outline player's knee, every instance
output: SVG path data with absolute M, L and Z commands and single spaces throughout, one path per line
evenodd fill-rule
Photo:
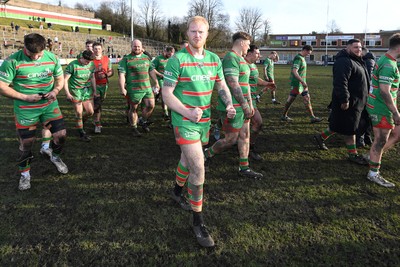
M 238 136 L 236 135 L 234 136 L 226 136 L 224 140 L 225 142 L 225 146 L 230 147 L 234 145 L 237 141 L 238 140 Z
M 155 104 L 153 103 L 148 103 L 146 106 L 147 109 L 149 110 L 153 110 L 155 106 Z
M 64 130 L 64 136 L 66 133 L 65 128 L 66 130 L 64 119 L 62 118 L 57 120 L 51 121 L 44 126 L 49 129 L 52 134 L 54 135 L 59 132 Z
M 24 141 L 28 142 L 28 139 L 33 139 L 35 137 L 36 133 L 36 129 L 32 130 L 28 129 L 19 129 L 17 130 L 18 136 L 19 136 L 21 140 L 26 140 Z

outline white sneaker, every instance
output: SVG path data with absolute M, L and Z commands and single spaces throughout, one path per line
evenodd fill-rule
M 101 132 L 101 126 L 95 126 L 94 132 L 97 134 L 100 134 Z
M 380 185 L 384 187 L 391 188 L 391 187 L 395 187 L 395 184 L 388 181 L 381 176 L 379 172 L 375 175 L 372 175 L 369 173 L 368 172 L 367 179 Z
M 52 156 L 52 150 L 49 146 L 49 148 L 43 148 L 43 146 L 40 150 L 40 154 L 44 155 L 45 157 L 45 155 L 51 158 Z
M 19 183 L 19 190 L 23 191 L 24 190 L 30 189 L 31 187 L 30 181 L 31 177 L 29 176 L 25 177 L 21 175 L 21 177 Z
M 59 156 L 54 156 L 50 157 L 51 162 L 55 165 L 57 169 L 60 173 L 64 174 L 68 173 L 68 168 L 64 162 L 63 162 Z

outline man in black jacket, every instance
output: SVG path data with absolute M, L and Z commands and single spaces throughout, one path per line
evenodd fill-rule
M 333 68 L 333 86 L 331 108 L 332 110 L 329 119 L 329 127 L 319 134 L 314 136 L 314 140 L 321 150 L 328 150 L 324 142 L 335 133 L 339 133 L 345 136 L 344 139 L 349 155 L 348 159 L 353 162 L 364 165 L 368 165 L 368 161 L 358 154 L 356 149 L 355 136 L 359 123 L 362 112 L 365 108 L 370 80 L 362 58 L 362 48 L 361 41 L 357 39 L 352 39 L 348 41 L 347 47 L 338 53 Z

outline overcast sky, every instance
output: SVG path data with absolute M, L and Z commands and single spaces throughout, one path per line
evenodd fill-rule
M 225 12 L 229 14 L 233 31 L 235 30 L 234 26 L 234 22 L 239 13 L 239 10 L 244 7 L 259 7 L 262 11 L 264 17 L 270 20 L 273 34 L 302 34 L 311 33 L 312 31 L 323 32 L 327 30 L 327 22 L 334 20 L 339 28 L 345 33 L 363 33 L 367 28 L 367 32 L 379 32 L 379 30 L 400 30 L 400 21 L 399 17 L 400 5 L 400 0 L 253 0 L 248 2 L 241 0 L 222 0 Z M 180 17 L 187 13 L 189 0 L 159 0 L 160 5 L 163 10 L 163 15 L 167 18 L 175 16 Z M 60 0 L 64 3 L 66 3 L 72 8 L 76 2 L 83 2 L 79 0 Z M 57 5 L 59 0 L 37 0 L 37 2 L 49 3 Z M 132 0 L 135 7 L 139 6 L 142 0 Z

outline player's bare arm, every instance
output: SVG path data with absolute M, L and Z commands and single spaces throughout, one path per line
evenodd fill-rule
M 124 96 L 126 96 L 127 92 L 125 87 L 126 81 L 125 73 L 121 73 L 121 71 L 119 74 L 118 83 L 120 90 L 120 94 Z
M 149 72 L 149 74 L 152 79 L 154 83 L 157 88 L 160 88 L 157 77 L 156 72 L 154 69 L 153 70 Z
M 73 96 L 70 94 L 69 87 L 68 83 L 69 79 L 71 76 L 70 74 L 65 74 L 64 77 L 64 88 L 67 100 L 70 101 L 74 100 L 73 99 Z
M 176 84 L 168 81 L 165 81 L 162 89 L 163 91 L 163 100 L 167 106 L 176 112 L 180 114 L 188 119 L 193 122 L 197 122 L 201 119 L 203 112 L 200 108 L 196 107 L 197 108 L 192 108 L 190 109 L 184 106 L 180 100 L 173 94 L 173 92 L 176 86 Z
M 36 94 L 28 95 L 20 93 L 16 91 L 7 84 L 7 83 L 0 81 L 0 94 L 6 97 L 13 99 L 21 100 L 29 102 L 36 102 L 42 99 L 42 95 Z
M 96 93 L 97 90 L 96 89 L 96 81 L 94 73 L 91 78 L 91 83 L 93 90 L 93 95 L 96 95 L 97 91 Z
M 297 68 L 293 68 L 292 71 L 293 74 L 298 81 L 302 84 L 304 88 L 307 88 L 308 86 L 306 82 L 304 81 L 303 80 L 298 73 L 298 69 Z
M 51 101 L 55 101 L 58 94 L 63 88 L 64 86 L 64 77 L 63 75 L 59 75 L 59 76 L 54 78 L 54 86 L 52 91 L 44 95 L 45 98 Z
M 245 108 L 248 103 L 243 95 L 242 90 L 240 86 L 238 81 L 238 77 L 232 76 L 227 76 L 229 77 L 225 77 L 226 81 L 227 85 L 228 84 L 232 94 L 242 107 L 243 108 Z
M 221 99 L 224 103 L 226 106 L 227 117 L 230 118 L 234 118 L 236 114 L 236 111 L 232 103 L 232 97 L 230 93 L 229 89 L 224 80 L 220 81 L 222 82 L 216 82 L 214 86 L 216 88 Z

